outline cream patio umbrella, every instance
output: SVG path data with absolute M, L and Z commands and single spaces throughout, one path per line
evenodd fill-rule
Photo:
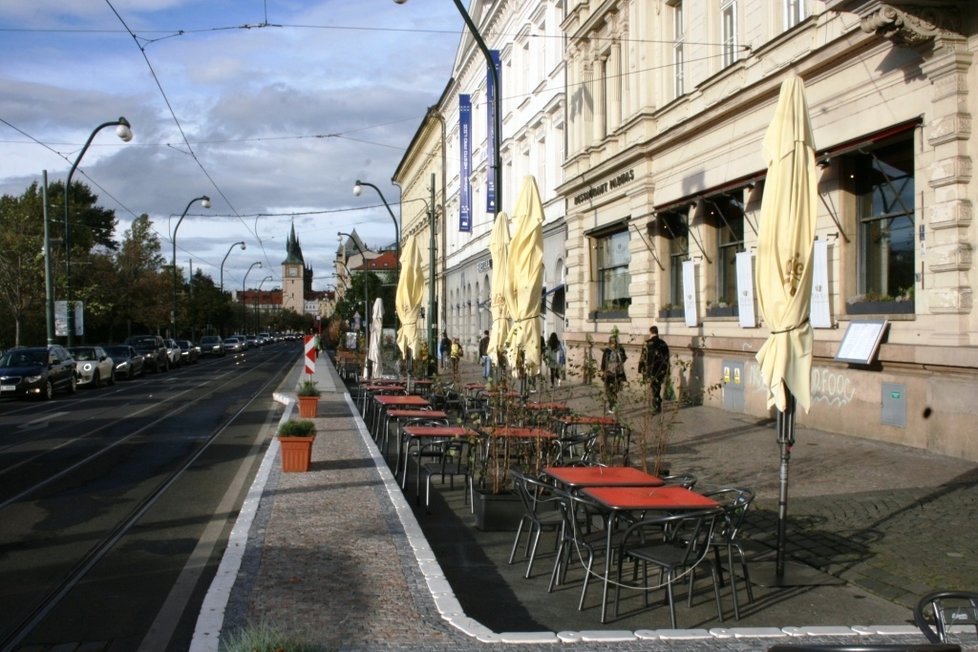
M 368 378 L 382 376 L 382 361 L 381 348 L 384 310 L 382 301 L 379 296 L 373 303 L 366 363 L 365 364 L 365 376 Z
M 778 534 L 776 573 L 779 578 L 784 575 L 784 553 L 787 506 L 788 464 L 794 439 L 795 403 L 809 411 L 811 398 L 810 380 L 812 360 L 813 334 L 809 319 L 812 278 L 812 267 L 817 205 L 817 187 L 813 137 L 802 80 L 793 74 L 783 81 L 775 114 L 764 137 L 763 150 L 768 167 L 761 207 L 757 260 L 757 293 L 760 312 L 771 333 L 756 355 L 764 386 L 768 389 L 767 405 L 777 407 L 777 427 L 781 456 Z
M 509 219 L 505 212 L 501 212 L 496 216 L 490 238 L 489 247 L 492 264 L 490 307 L 492 322 L 490 330 L 490 338 L 487 350 L 489 357 L 498 368 L 499 356 L 505 352 L 505 344 L 509 329 L 509 314 L 505 297 L 508 253 L 510 244 Z
M 515 363 L 518 359 L 518 352 L 523 351 L 523 361 L 526 377 L 530 377 L 539 373 L 541 362 L 541 346 L 540 310 L 543 279 L 543 245 L 542 226 L 544 219 L 544 211 L 534 176 L 526 176 L 513 211 L 515 227 L 510 244 L 507 270 L 507 302 L 512 323 L 506 344 L 507 357 L 512 365 L 514 375 L 518 376 L 520 371 Z
M 424 296 L 425 283 L 420 250 L 418 249 L 415 235 L 407 238 L 401 253 L 401 271 L 396 290 L 395 307 L 400 324 L 395 341 L 405 360 L 412 360 L 420 350 L 421 340 L 418 325 L 419 314 Z

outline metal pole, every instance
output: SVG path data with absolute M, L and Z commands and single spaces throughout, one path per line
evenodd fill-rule
M 430 233 L 429 242 L 429 289 L 427 319 L 428 325 L 428 368 L 432 370 L 431 361 L 437 359 L 436 347 L 437 343 L 437 329 L 435 309 L 436 247 L 435 230 L 436 225 L 435 196 L 435 174 L 431 173 L 429 216 L 429 229 Z
M 255 266 L 262 267 L 260 260 L 252 263 L 244 276 L 242 283 L 242 293 L 240 299 L 242 308 L 241 325 L 241 335 L 246 335 L 246 313 L 245 290 L 246 280 L 251 271 Z
M 49 224 L 47 186 L 48 186 L 47 171 L 43 170 L 43 177 L 42 192 L 43 204 L 42 208 L 43 214 L 44 261 L 45 269 L 45 287 L 46 325 L 47 345 L 56 344 L 55 336 L 54 313 L 54 297 Z
M 176 249 L 176 236 L 180 225 L 193 203 L 199 200 L 203 202 L 204 208 L 209 207 L 210 203 L 210 198 L 203 194 L 203 196 L 192 199 L 187 205 L 173 230 L 171 239 L 172 247 L 172 268 L 173 281 L 172 298 L 171 321 L 171 337 L 175 339 L 177 337 L 176 326 L 177 297 L 177 286 Z
M 786 530 L 788 492 L 788 473 L 791 450 L 794 442 L 795 398 L 789 389 L 785 388 L 786 400 L 785 411 L 778 411 L 777 418 L 778 442 L 780 446 L 781 457 L 780 470 L 780 484 L 778 508 L 778 524 L 776 562 L 776 577 L 783 577 L 785 564 Z
M 364 295 L 365 299 L 364 310 L 364 319 L 365 345 L 367 348 L 367 353 L 369 353 L 370 319 L 371 317 L 370 313 L 369 298 L 366 271 L 366 256 L 356 240 L 348 233 L 338 232 L 338 236 L 345 236 L 354 244 L 361 256 L 363 269 L 362 276 L 364 287 Z M 371 368 L 370 361 L 365 357 L 365 369 L 367 370 L 366 377 L 369 380 L 371 376 Z M 344 264 L 347 268 L 347 273 L 350 274 L 349 268 L 344 261 Z M 343 250 L 345 254 L 345 246 Z
M 231 245 L 228 250 L 223 259 L 220 268 L 220 288 L 222 295 L 224 291 L 223 272 L 223 268 L 226 261 L 229 255 L 235 246 L 241 245 L 242 250 L 246 250 L 246 246 L 244 241 L 240 241 Z

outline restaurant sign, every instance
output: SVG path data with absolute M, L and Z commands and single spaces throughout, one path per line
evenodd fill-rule
M 591 200 L 604 194 L 610 190 L 616 189 L 635 179 L 634 169 L 629 169 L 598 185 L 593 186 L 582 192 L 574 196 L 574 202 L 575 206 Z

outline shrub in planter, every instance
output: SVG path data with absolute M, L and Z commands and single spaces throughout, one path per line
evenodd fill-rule
M 291 419 L 281 423 L 277 434 L 281 448 L 282 471 L 287 472 L 307 472 L 311 462 L 311 452 L 314 439 L 316 435 L 316 428 L 314 422 L 307 420 L 299 420 Z
M 296 392 L 299 400 L 299 408 L 300 416 L 304 418 L 311 418 L 317 416 L 318 402 L 321 393 L 316 382 L 310 379 L 307 379 L 300 382 Z

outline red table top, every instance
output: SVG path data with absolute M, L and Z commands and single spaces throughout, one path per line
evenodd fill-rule
M 585 425 L 616 425 L 615 417 L 590 415 L 562 415 L 554 418 L 566 425 L 578 424 Z
M 486 429 L 486 434 L 492 437 L 525 438 L 550 439 L 556 439 L 556 434 L 551 431 L 544 428 L 516 427 L 494 427 Z
M 663 485 L 662 479 L 633 467 L 608 467 L 593 466 L 589 467 L 548 467 L 543 470 L 547 475 L 570 487 L 608 487 L 615 486 L 622 487 L 627 486 L 650 487 Z
M 392 409 L 387 411 L 387 416 L 394 418 L 411 418 L 416 417 L 421 418 L 442 419 L 449 418 L 446 412 L 439 410 L 398 409 Z
M 409 426 L 404 427 L 404 432 L 411 437 L 457 437 L 473 435 L 475 433 L 467 428 L 460 426 Z
M 676 485 L 669 485 L 658 487 L 582 487 L 582 492 L 608 509 L 624 511 L 639 510 L 679 510 L 717 508 L 719 504 L 710 498 Z
M 378 395 L 373 398 L 383 405 L 388 406 L 399 405 L 428 407 L 430 405 L 429 401 L 422 397 L 415 395 Z

